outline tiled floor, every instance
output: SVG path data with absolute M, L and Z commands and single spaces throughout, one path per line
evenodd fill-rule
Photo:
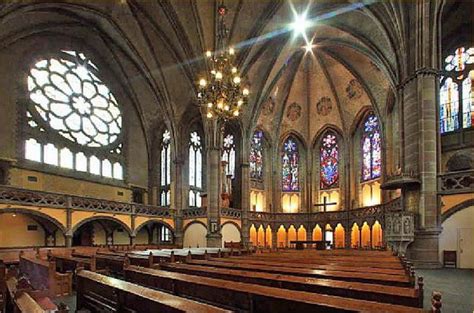
M 442 312 L 451 313 L 474 313 L 474 270 L 448 269 L 438 269 L 436 270 L 417 270 L 416 274 L 424 277 L 424 305 L 425 309 L 431 308 L 431 294 L 433 290 L 440 291 L 442 294 Z

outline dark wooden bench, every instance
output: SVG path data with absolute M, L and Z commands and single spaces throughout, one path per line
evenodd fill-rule
M 158 266 L 161 269 L 174 272 L 228 280 L 256 284 L 287 289 L 325 294 L 350 298 L 403 305 L 415 307 L 423 307 L 423 284 L 416 288 L 395 287 L 391 286 L 362 283 L 310 278 L 288 275 L 245 271 L 203 266 L 184 264 L 177 264 L 165 263 Z
M 330 241 L 324 241 L 320 240 L 312 241 L 314 240 L 307 241 L 309 240 L 303 241 L 298 240 L 296 241 L 290 241 L 290 244 L 294 244 L 296 250 L 304 250 L 304 245 L 308 245 L 308 244 L 312 245 L 315 244 L 316 246 L 316 250 L 325 250 L 326 248 L 330 243 Z
M 236 269 L 257 272 L 264 272 L 289 275 L 306 277 L 311 278 L 321 278 L 346 281 L 369 283 L 393 286 L 406 287 L 413 286 L 413 282 L 409 277 L 375 273 L 345 272 L 326 270 L 315 270 L 303 268 L 285 267 L 277 267 L 269 265 L 260 265 L 237 263 L 230 263 L 207 261 L 205 265 L 221 268 Z M 202 265 L 203 264 L 193 261 L 189 261 L 190 264 Z
M 286 262 L 282 260 L 278 261 L 263 261 L 255 260 L 251 258 L 244 259 L 226 258 L 212 258 L 208 259 L 214 262 L 231 263 L 251 264 L 258 265 L 266 265 L 278 267 L 281 266 L 286 267 L 303 268 L 319 270 L 326 270 L 346 272 L 368 272 L 384 274 L 393 275 L 402 275 L 402 276 L 406 274 L 405 270 L 401 269 L 390 269 L 367 267 L 359 267 L 357 263 L 352 266 L 350 266 L 315 264 L 306 264 Z M 205 261 L 197 261 L 197 260 L 193 263 L 201 264 L 205 264 Z
M 142 313 L 195 312 L 217 313 L 222 312 L 229 312 L 207 304 L 201 303 L 162 292 L 92 272 L 88 271 L 80 271 L 77 276 L 78 280 L 77 299 L 77 310 L 86 309 L 96 312 L 138 312 Z
M 421 309 L 391 304 L 380 303 L 369 301 L 345 298 L 334 296 L 278 288 L 205 277 L 131 266 L 125 269 L 124 273 L 127 280 L 138 284 L 162 290 L 171 292 L 175 295 L 189 297 L 224 307 L 234 310 L 254 312 L 270 312 L 274 313 L 285 312 L 402 312 L 423 312 Z
M 295 257 L 279 256 L 274 256 L 272 252 L 267 254 L 259 254 L 250 256 L 238 257 L 234 257 L 245 259 L 249 258 L 253 260 L 266 261 L 272 261 L 305 264 L 333 265 L 346 266 L 352 266 L 355 264 L 362 267 L 384 268 L 387 269 L 404 269 L 404 268 L 401 262 L 393 262 L 387 263 L 383 262 L 379 262 L 375 259 L 368 261 L 360 261 L 355 258 L 351 260 L 328 258 L 312 258 L 311 256 L 305 257 L 301 257 L 293 256 Z
M 56 266 L 55 261 L 42 260 L 42 259 L 20 255 L 20 261 L 19 268 L 20 272 L 25 274 L 30 280 L 33 287 L 38 290 L 47 289 L 51 297 L 70 295 L 72 292 L 72 273 L 58 273 L 56 270 Z

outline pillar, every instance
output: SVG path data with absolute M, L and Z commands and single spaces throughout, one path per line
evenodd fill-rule
M 183 217 L 182 210 L 184 206 L 183 203 L 184 190 L 183 183 L 183 177 L 186 173 L 183 172 L 184 166 L 184 159 L 181 157 L 175 157 L 174 161 L 174 171 L 173 175 L 174 181 L 174 190 L 172 190 L 172 195 L 173 201 L 171 205 L 175 210 L 175 220 L 174 235 L 173 239 L 175 245 L 179 246 L 183 246 L 183 236 L 184 238 L 183 229 Z M 183 151 L 188 151 L 187 149 L 183 149 Z
M 212 119 L 206 119 L 205 125 L 206 127 L 206 150 L 207 166 L 206 170 L 207 176 L 207 192 L 208 196 L 207 219 L 208 226 L 207 241 L 207 247 L 222 247 L 222 236 L 220 226 L 220 208 L 221 180 L 221 154 L 222 132 L 221 124 L 218 120 Z
M 275 230 L 271 232 L 272 238 L 271 238 L 272 240 L 272 247 L 273 249 L 277 249 L 278 247 L 278 230 L 277 228 L 275 232 Z M 272 229 L 273 230 L 273 226 Z
M 241 165 L 242 184 L 241 195 L 241 220 L 242 228 L 241 240 L 244 246 L 247 247 L 249 243 L 250 237 L 249 231 L 250 225 L 248 217 L 250 209 L 250 171 L 248 162 L 242 162 Z

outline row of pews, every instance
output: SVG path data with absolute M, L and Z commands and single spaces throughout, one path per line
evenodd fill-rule
M 202 248 L 146 251 L 124 255 L 122 278 L 133 286 L 139 286 L 163 292 L 185 299 L 189 299 L 231 311 L 254 312 L 287 312 L 297 310 L 316 312 L 423 312 L 423 278 L 416 279 L 410 263 L 387 252 L 361 251 L 284 251 L 267 253 L 251 254 L 246 251 L 236 251 L 206 249 Z M 83 305 L 87 308 L 97 304 L 101 296 L 110 299 L 108 295 L 101 295 L 100 291 L 116 287 L 103 285 L 95 294 L 82 297 L 82 293 L 88 294 L 89 290 L 83 290 L 81 286 L 89 284 L 90 271 L 82 271 L 78 276 L 78 305 Z M 137 255 L 151 258 L 159 258 L 159 262 L 137 265 L 132 261 Z M 437 293 L 433 300 L 433 312 L 440 312 L 441 301 Z
M 415 276 L 412 265 L 406 259 L 396 257 L 385 251 L 359 251 L 345 250 L 321 251 L 309 250 L 251 251 L 235 245 L 223 249 L 211 248 L 124 250 L 98 249 L 94 251 L 72 250 L 65 253 L 50 250 L 41 260 L 56 268 L 57 273 L 71 274 L 77 297 L 77 310 L 86 310 L 93 312 L 220 312 L 228 311 L 249 312 L 288 312 L 298 310 L 305 312 L 423 312 L 423 279 Z M 440 312 L 441 304 L 440 294 L 436 293 L 432 299 L 432 312 Z

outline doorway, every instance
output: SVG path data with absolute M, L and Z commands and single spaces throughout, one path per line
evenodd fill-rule
M 457 247 L 459 259 L 459 268 L 474 268 L 474 233 L 473 228 L 458 228 L 457 237 L 458 247 Z

